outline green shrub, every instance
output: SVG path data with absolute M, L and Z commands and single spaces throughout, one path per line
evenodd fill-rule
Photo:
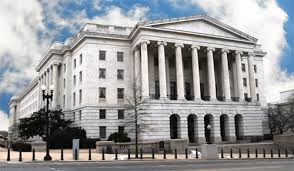
M 30 143 L 20 142 L 15 142 L 11 144 L 11 146 L 12 150 L 16 151 L 29 152 L 32 150 L 31 144 Z
M 83 148 L 90 148 L 88 147 L 95 148 L 96 146 L 96 142 L 101 140 L 99 139 L 88 138 L 84 140 L 82 140 L 81 144 L 80 142 L 80 147 Z
M 54 149 L 55 148 L 72 148 L 72 140 L 75 139 L 80 139 L 80 144 L 83 144 L 84 141 L 86 141 L 86 131 L 83 129 L 79 127 L 68 127 L 64 129 L 63 130 L 59 129 L 54 132 L 53 133 L 49 138 L 49 147 Z
M 126 133 L 120 133 L 116 132 L 112 134 L 108 137 L 108 141 L 121 142 L 130 142 L 131 140 L 128 136 L 128 134 Z

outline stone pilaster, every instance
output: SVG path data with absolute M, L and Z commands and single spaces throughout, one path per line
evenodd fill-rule
M 52 78 L 52 83 L 54 87 L 53 95 L 52 106 L 53 109 L 57 107 L 58 103 L 57 98 L 58 100 L 58 89 L 59 91 L 58 87 L 59 83 L 58 85 L 58 65 L 59 64 L 55 63 L 53 65 L 53 71 L 52 75 L 53 79 Z
M 249 75 L 250 91 L 250 96 L 252 99 L 252 101 L 256 101 L 257 99 L 256 95 L 256 91 L 255 78 L 254 73 L 253 58 L 254 54 L 253 53 L 249 53 L 248 56 L 248 61 Z
M 229 116 L 229 139 L 227 140 L 232 141 L 236 141 L 235 126 L 235 120 L 233 115 L 231 116 Z
M 222 68 L 221 66 L 222 70 L 222 76 L 223 82 L 222 80 L 223 86 L 221 87 L 223 87 L 225 99 L 226 101 L 230 101 L 231 99 L 230 84 L 229 75 L 228 64 L 227 53 L 230 52 L 226 49 L 222 49 L 221 58 Z
M 213 137 L 213 141 L 214 143 L 221 142 L 220 126 L 220 116 L 216 114 L 213 114 L 213 121 L 212 132 L 214 139 Z
M 213 53 L 215 50 L 214 48 L 208 47 L 207 48 L 207 62 L 208 68 L 207 66 L 208 72 L 208 85 L 209 91 L 210 101 L 215 101 L 216 99 L 216 92 L 215 77 L 214 64 Z
M 205 116 L 199 116 L 197 119 L 197 132 L 198 130 L 197 135 L 197 143 L 200 144 L 206 144 L 205 132 L 204 117 Z
M 200 83 L 199 66 L 198 53 L 199 48 L 200 50 L 200 46 L 193 45 L 191 46 L 192 52 L 192 65 L 193 81 L 193 86 L 194 96 L 194 100 L 197 101 L 201 100 L 201 96 Z
M 140 61 L 141 63 L 140 58 L 140 50 L 137 48 L 135 48 L 134 51 L 134 65 L 135 63 L 134 68 L 135 73 L 134 71 L 134 78 L 136 82 L 137 80 L 137 82 L 141 80 L 141 74 Z
M 238 85 L 235 87 L 238 87 L 238 93 L 239 101 L 244 101 L 243 85 L 242 82 L 242 71 L 241 60 L 241 56 L 242 52 L 238 51 L 235 51 L 235 55 L 236 67 L 236 72 L 237 80 L 234 82 Z
M 182 44 L 175 44 L 176 64 L 176 69 L 177 91 L 177 100 L 183 100 L 185 99 L 184 94 L 184 77 L 183 70 L 182 53 L 182 48 L 185 46 Z
M 142 98 L 144 99 L 148 99 L 149 97 L 149 81 L 148 64 L 148 50 L 147 45 L 150 44 L 150 41 L 145 41 L 141 42 L 141 72 L 142 94 Z
M 167 99 L 167 95 L 166 78 L 166 74 L 165 57 L 165 51 L 164 46 L 168 45 L 167 44 L 166 42 L 157 42 L 158 46 L 158 55 L 159 77 L 160 94 L 160 98 L 163 99 Z

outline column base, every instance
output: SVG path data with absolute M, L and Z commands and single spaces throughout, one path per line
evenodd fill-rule
M 160 101 L 161 100 L 165 101 L 169 99 L 166 97 L 160 97 Z
M 194 101 L 197 102 L 201 102 L 204 101 L 200 98 L 194 98 Z

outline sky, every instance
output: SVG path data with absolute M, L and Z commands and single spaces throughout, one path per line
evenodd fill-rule
M 262 49 L 268 53 L 264 60 L 264 68 L 265 90 L 266 98 L 268 102 L 274 102 L 279 100 L 279 92 L 283 90 L 294 89 L 294 0 L 136 0 L 78 0 L 74 1 L 66 0 L 13 0 L 0 0 L 0 19 L 1 23 L 0 40 L 0 130 L 8 130 L 9 100 L 12 96 L 19 94 L 32 80 L 37 74 L 34 69 L 43 54 L 50 46 L 54 42 L 63 42 L 68 38 L 72 36 L 87 22 L 128 26 L 134 26 L 138 21 L 147 20 L 153 20 L 194 15 L 205 14 L 259 39 L 258 43 L 262 45 Z

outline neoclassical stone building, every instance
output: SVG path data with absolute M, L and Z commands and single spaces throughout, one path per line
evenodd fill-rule
M 89 137 L 105 139 L 113 132 L 127 132 L 134 139 L 133 126 L 125 123 L 129 122 L 128 111 L 124 109 L 127 103 L 126 98 L 132 95 L 132 84 L 135 80 L 140 82 L 141 97 L 144 102 L 146 117 L 142 117 L 141 121 L 148 125 L 140 135 L 141 141 L 157 141 L 173 139 L 186 139 L 194 143 L 205 143 L 209 137 L 212 142 L 233 141 L 263 136 L 263 124 L 264 116 L 261 108 L 265 103 L 263 73 L 263 58 L 266 54 L 257 43 L 257 39 L 230 26 L 204 15 L 153 21 L 140 22 L 133 28 L 109 25 L 93 24 L 87 24 L 73 37 L 69 39 L 64 43 L 54 43 L 43 56 L 36 67 L 38 76 L 27 89 L 19 97 L 13 97 L 10 103 L 11 115 L 11 126 L 18 122 L 19 118 L 28 117 L 30 113 L 45 106 L 41 96 L 41 85 L 45 84 L 48 91 L 51 84 L 55 86 L 51 108 L 60 108 L 65 112 L 65 117 L 73 120 L 75 125 L 83 127 Z M 212 127 L 208 132 L 208 125 Z

